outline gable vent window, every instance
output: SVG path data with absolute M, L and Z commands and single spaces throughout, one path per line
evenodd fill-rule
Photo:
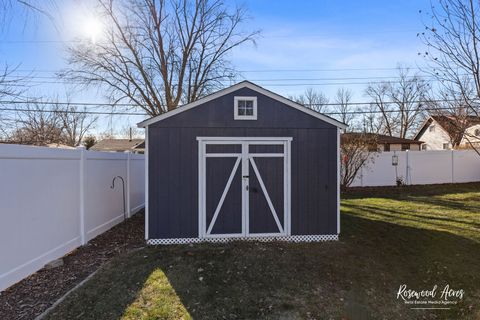
M 257 97 L 244 97 L 238 96 L 234 98 L 234 120 L 257 120 Z

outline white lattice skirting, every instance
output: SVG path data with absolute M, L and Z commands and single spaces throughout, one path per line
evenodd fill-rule
M 333 234 L 331 235 L 296 235 L 290 236 L 268 237 L 257 237 L 219 238 L 210 238 L 206 239 L 196 238 L 175 238 L 155 239 L 151 239 L 147 240 L 147 245 L 160 245 L 177 244 L 200 243 L 205 242 L 222 243 L 232 241 L 256 241 L 269 242 L 276 241 L 299 242 L 309 242 L 332 241 L 338 241 L 338 234 Z

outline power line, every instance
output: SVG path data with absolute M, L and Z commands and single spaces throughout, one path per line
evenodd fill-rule
M 238 72 L 252 73 L 273 72 L 325 72 L 348 71 L 383 71 L 398 70 L 398 67 L 371 67 L 349 68 L 318 68 L 314 69 L 306 67 L 305 68 L 291 69 L 256 69 L 238 70 Z M 63 70 L 57 70 L 35 69 L 16 69 L 15 72 L 31 72 L 54 73 L 60 72 Z M 405 69 L 416 70 L 422 70 L 422 68 L 416 67 L 409 67 Z
M 147 114 L 145 113 L 123 112 L 105 112 L 89 111 L 85 111 L 63 110 L 56 110 L 34 109 L 33 109 L 11 108 L 0 108 L 1 111 L 5 111 L 34 112 L 55 113 L 61 113 L 82 114 L 104 115 L 128 115 L 143 116 L 147 116 Z
M 37 44 L 46 44 L 65 43 L 79 43 L 88 41 L 86 40 L 82 40 L 78 39 L 80 40 L 4 40 L 0 41 L 1 44 L 30 44 L 28 43 Z
M 1 111 L 34 112 L 57 113 L 85 114 L 100 115 L 108 115 L 110 116 L 115 115 L 148 116 L 146 113 L 122 112 L 108 112 L 88 111 L 56 110 L 34 109 L 11 108 L 0 108 Z M 374 114 L 391 113 L 400 112 L 401 110 L 392 109 L 390 110 L 378 110 L 358 111 L 336 112 L 318 112 L 325 115 L 332 115 L 355 114 Z M 443 108 L 425 108 L 421 110 L 425 111 L 450 110 L 452 108 L 445 107 Z
M 33 108 L 24 109 L 26 108 L 0 108 L 0 110 L 4 111 L 35 112 L 58 113 L 86 114 L 99 115 L 117 115 L 148 116 L 147 113 L 112 111 L 113 112 L 89 111 L 65 110 L 48 110 L 36 108 L 32 109 Z M 391 109 L 389 110 L 371 110 L 361 111 L 361 110 L 341 112 L 330 111 L 324 112 L 318 112 L 327 115 L 332 115 L 355 114 L 372 114 L 393 113 L 400 112 L 400 109 Z M 439 107 L 435 108 L 422 108 L 422 111 L 431 111 L 446 110 L 450 110 L 453 108 L 445 107 Z M 338 103 L 332 104 L 323 104 L 323 106 L 342 105 Z M 314 106 L 319 104 L 310 104 L 304 106 Z M 369 103 L 357 103 L 365 105 Z M 447 100 L 435 100 L 438 101 L 449 101 Z
M 418 33 L 418 29 L 392 29 L 388 30 L 380 30 L 360 31 L 360 30 L 352 32 L 339 32 L 319 33 L 301 34 L 305 38 L 316 38 L 335 35 L 342 36 L 355 35 L 370 34 L 384 34 L 407 33 Z M 35 40 L 4 40 L 0 41 L 0 43 L 5 44 L 45 44 L 68 43 L 80 43 L 88 41 L 87 39 L 56 40 L 48 39 L 43 39 Z M 279 35 L 265 34 L 263 38 L 266 39 L 288 38 L 289 39 L 296 37 L 295 35 Z
M 327 82 L 313 83 L 315 82 L 307 83 L 263 83 L 258 80 L 250 80 L 264 87 L 303 87 L 326 86 L 365 85 L 374 84 L 382 84 L 386 82 L 393 83 L 399 83 L 399 80 L 377 81 L 367 81 L 345 82 Z M 20 83 L 9 83 L 8 86 L 17 87 L 27 87 L 29 82 L 34 86 L 45 84 L 79 84 L 75 82 L 61 81 L 45 81 L 25 80 Z M 436 82 L 442 82 L 442 80 L 433 78 L 423 81 Z M 233 82 L 226 80 L 219 81 L 229 85 Z M 269 81 L 275 81 L 274 79 Z M 335 81 L 341 81 L 340 79 Z M 261 80 L 264 81 L 265 79 Z
M 398 68 L 378 68 L 372 67 L 374 68 L 336 68 L 314 69 L 309 68 L 293 69 L 261 69 L 243 70 L 239 70 L 239 72 L 250 73 L 258 73 L 281 72 L 326 72 L 349 71 L 385 71 L 398 70 Z M 421 70 L 421 68 L 415 67 L 410 67 L 407 69 L 416 70 Z
M 51 102 L 47 101 L 25 100 L 26 101 L 12 100 L 0 100 L 0 104 L 27 104 L 50 105 L 67 105 L 72 106 L 76 105 L 81 106 L 106 106 L 115 107 L 119 106 L 130 107 L 140 107 L 136 104 L 130 103 L 116 103 L 94 102 L 80 102 L 68 101 L 64 102 L 58 101 L 53 101 Z M 365 102 L 359 102 L 337 103 L 316 103 L 302 104 L 305 106 L 336 106 L 349 105 L 353 106 L 358 105 L 376 105 L 381 102 L 367 101 Z M 408 103 L 415 103 L 419 104 L 424 103 L 452 102 L 459 101 L 454 99 L 433 99 L 429 100 L 416 100 L 408 101 Z M 394 101 L 383 101 L 380 103 L 387 104 L 395 104 L 399 102 Z
M 113 107 L 117 106 L 132 107 L 138 107 L 138 105 L 130 103 L 131 104 L 125 103 L 118 103 L 84 102 L 64 102 L 56 101 L 50 102 L 46 101 L 24 100 L 26 101 L 10 100 L 0 100 L 0 104 L 27 104 L 50 105 L 67 105 L 71 106 L 75 105 L 84 106 L 108 106 Z
M 345 77 L 323 78 L 277 78 L 249 79 L 249 81 L 260 82 L 293 81 L 336 81 L 351 80 L 390 79 L 403 79 L 399 76 L 373 76 L 371 77 Z M 16 79 L 25 79 L 25 81 L 31 81 L 28 79 L 54 79 L 58 80 L 63 78 L 55 76 L 39 76 L 33 75 L 27 76 L 13 75 L 9 75 L 4 78 L 12 81 Z M 431 78 L 435 79 L 435 77 L 431 75 L 414 75 L 406 77 L 406 79 L 427 78 Z M 236 77 L 233 79 L 239 80 L 243 80 L 245 77 Z M 231 78 L 225 75 L 224 79 L 229 79 Z
M 375 114 L 392 113 L 401 112 L 401 110 L 399 109 L 392 109 L 388 110 L 371 110 L 363 111 L 359 110 L 355 111 L 339 112 L 319 112 L 326 115 L 342 115 L 347 114 L 345 115 L 356 114 Z M 439 107 L 435 108 L 423 108 L 420 110 L 425 111 L 439 111 L 450 110 L 453 108 L 445 107 Z M 412 111 L 414 110 L 409 110 Z

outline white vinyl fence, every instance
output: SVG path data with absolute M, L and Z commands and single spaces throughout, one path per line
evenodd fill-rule
M 368 164 L 366 168 L 362 168 L 351 186 L 395 186 L 397 177 L 402 179 L 407 184 L 432 184 L 473 182 L 480 181 L 480 157 L 474 150 L 442 150 L 438 151 L 410 151 L 380 152 L 373 163 Z M 392 156 L 398 156 L 398 164 L 396 168 L 392 164 Z
M 122 221 L 124 217 L 122 183 L 121 179 L 117 178 L 113 190 L 111 186 L 113 177 L 120 176 L 125 180 L 126 210 L 125 216 L 129 217 L 144 206 L 145 166 L 144 156 L 130 153 L 112 153 L 87 151 L 82 148 L 74 150 L 0 144 L 0 291 L 42 268 L 47 262 L 61 257 Z

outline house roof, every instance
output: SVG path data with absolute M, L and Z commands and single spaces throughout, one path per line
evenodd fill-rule
M 433 121 L 437 122 L 447 133 L 451 137 L 456 138 L 453 140 L 462 139 L 463 134 L 459 133 L 458 126 L 456 122 L 455 118 L 447 115 L 432 115 L 427 118 L 419 129 L 416 135 L 415 135 L 414 139 L 417 140 L 421 137 L 428 127 Z M 474 116 L 467 116 L 465 119 L 464 129 L 469 127 L 480 123 L 480 117 Z
M 64 144 L 58 143 L 50 143 L 45 146 L 51 148 L 68 149 L 75 149 L 75 147 L 69 146 Z
M 135 149 L 139 149 L 138 146 L 144 143 L 144 139 L 103 139 L 98 142 L 90 148 L 90 150 L 97 151 L 125 151 Z
M 352 138 L 360 136 L 365 136 L 368 138 L 375 139 L 376 143 L 379 144 L 422 144 L 423 142 L 421 141 L 410 139 L 396 137 L 379 134 L 371 133 L 365 133 L 354 132 L 350 133 L 345 133 L 341 135 L 341 141 L 342 143 L 349 140 L 351 138 Z
M 191 109 L 222 96 L 243 88 L 248 88 L 276 100 L 296 109 L 333 125 L 342 129 L 346 129 L 347 125 L 343 123 L 325 115 L 308 108 L 300 104 L 248 81 L 243 81 L 234 85 L 218 91 L 202 98 L 194 102 L 178 107 L 173 110 L 143 121 L 137 124 L 138 127 L 146 127 L 152 124 Z

